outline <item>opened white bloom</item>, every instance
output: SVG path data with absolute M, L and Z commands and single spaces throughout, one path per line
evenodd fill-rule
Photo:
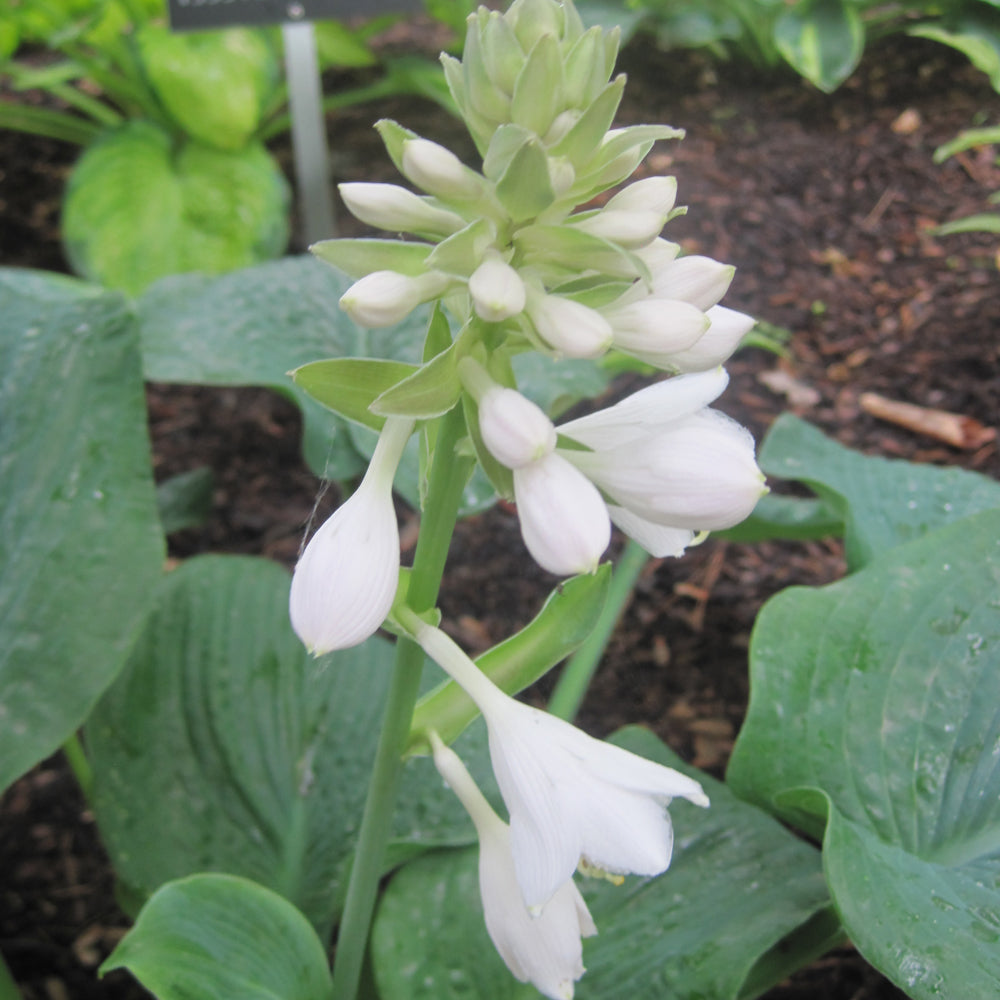
M 479 885 L 487 930 L 498 952 L 514 976 L 521 982 L 529 982 L 544 995 L 555 1000 L 572 1000 L 575 982 L 584 972 L 581 938 L 596 934 L 596 928 L 585 903 L 572 878 L 567 879 L 555 892 L 539 914 L 533 915 L 525 905 L 516 878 L 509 828 L 492 809 L 456 754 L 433 733 L 430 737 L 438 771 L 466 808 L 475 825 L 479 841 Z
M 386 230 L 443 236 L 451 235 L 465 226 L 466 222 L 457 214 L 434 204 L 430 200 L 397 185 L 381 183 L 352 182 L 339 184 L 339 190 L 347 208 L 359 220 L 371 226 Z
M 310 540 L 296 566 L 291 584 L 289 608 L 292 627 L 310 652 L 317 655 L 358 645 L 379 629 L 390 610 L 397 589 L 400 563 L 398 528 L 392 498 L 392 481 L 402 453 L 415 425 L 409 418 L 388 418 L 359 489 L 337 509 Z
M 486 720 L 493 768 L 510 817 L 510 840 L 515 876 L 528 909 L 545 908 L 581 863 L 609 873 L 654 876 L 668 869 L 673 843 L 672 824 L 666 808 L 674 797 L 682 797 L 701 807 L 709 804 L 700 784 L 686 775 L 589 736 L 568 723 L 512 699 L 493 684 L 446 634 L 411 615 L 404 624 L 419 644 L 471 697 Z
M 432 271 L 416 276 L 405 275 L 391 270 L 380 270 L 369 274 L 354 283 L 339 300 L 340 307 L 360 326 L 368 328 L 381 328 L 400 322 L 418 305 L 442 294 L 452 282 L 451 278 L 439 272 Z

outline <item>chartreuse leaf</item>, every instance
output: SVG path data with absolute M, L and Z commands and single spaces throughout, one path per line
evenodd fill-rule
M 787 413 L 774 422 L 760 451 L 760 464 L 767 475 L 804 482 L 822 498 L 828 511 L 844 519 L 848 565 L 854 568 L 864 566 L 884 550 L 923 535 L 937 527 L 977 512 L 1000 506 L 1000 484 L 981 475 L 953 467 L 944 468 L 862 455 L 826 438 L 817 428 Z
M 234 1000 L 329 1000 L 332 984 L 325 949 L 304 915 L 280 895 L 250 880 L 221 874 L 198 874 L 166 884 L 157 891 L 142 909 L 136 923 L 101 967 L 100 974 L 125 968 L 159 1000 Z
M 520 146 L 497 182 L 496 195 L 514 222 L 522 222 L 540 215 L 555 201 L 555 195 L 549 178 L 548 157 L 540 140 L 533 136 Z
M 304 412 L 304 454 L 316 473 L 334 479 L 346 479 L 362 471 L 372 452 L 359 452 L 344 424 L 285 374 L 317 359 L 359 357 L 392 360 L 403 372 L 405 365 L 419 363 L 428 311 L 419 309 L 395 327 L 374 331 L 362 330 L 340 309 L 337 302 L 350 283 L 346 276 L 307 255 L 278 261 L 215 278 L 200 275 L 174 276 L 153 286 L 138 302 L 146 376 L 153 381 L 217 385 L 262 385 L 291 396 Z M 357 418 L 357 400 L 342 403 Z
M 135 36 L 146 76 L 161 104 L 186 133 L 209 145 L 222 149 L 238 150 L 248 142 L 260 123 L 262 110 L 279 79 L 279 61 L 264 32 L 244 28 L 188 33 L 173 33 L 164 25 L 150 23 L 142 26 Z
M 537 616 L 519 632 L 477 658 L 477 666 L 507 694 L 516 694 L 541 677 L 577 649 L 590 633 L 604 605 L 611 576 L 611 565 L 605 562 L 594 574 L 578 576 L 563 582 L 548 598 Z M 451 743 L 480 713 L 463 688 L 453 681 L 447 680 L 421 698 L 415 710 L 407 754 L 430 752 L 424 735 L 433 728 L 446 743 Z
M 386 416 L 394 415 L 411 417 L 417 419 L 428 419 L 444 414 L 457 404 L 462 392 L 462 386 L 457 374 L 458 340 L 446 349 L 402 380 L 384 391 L 372 404 L 372 409 L 375 413 Z
M 628 728 L 616 734 L 612 741 L 651 759 L 694 775 L 704 784 L 713 804 L 705 811 L 678 800 L 670 807 L 677 835 L 673 863 L 665 874 L 655 879 L 627 879 L 623 887 L 592 880 L 579 880 L 600 932 L 584 942 L 584 962 L 588 970 L 576 987 L 580 1000 L 660 1000 L 667 995 L 678 1000 L 730 1000 L 757 995 L 827 945 L 838 933 L 821 873 L 819 852 L 789 833 L 765 813 L 736 799 L 724 786 L 687 767 L 650 732 Z M 401 869 L 390 882 L 376 916 L 372 940 L 373 966 L 382 1000 L 456 1000 L 471 996 L 508 1000 L 534 995 L 512 977 L 490 944 L 483 922 L 477 880 L 476 849 L 430 853 Z
M 290 373 L 296 385 L 322 404 L 346 419 L 360 423 L 375 430 L 381 430 L 385 417 L 370 410 L 372 403 L 384 393 L 419 370 L 416 366 L 391 361 L 361 358 L 332 358 L 303 365 Z
M 819 836 L 825 827 L 824 860 L 831 892 L 849 936 L 872 963 L 914 998 L 995 996 L 1000 988 L 1000 767 L 1000 509 L 978 513 L 883 554 L 863 570 L 835 584 L 814 590 L 793 587 L 770 601 L 761 612 L 751 642 L 751 704 L 727 777 L 735 792 Z
M 188 560 L 163 580 L 154 610 L 122 674 L 92 714 L 85 733 L 94 769 L 94 807 L 103 838 L 120 878 L 132 892 L 144 898 L 168 881 L 202 871 L 224 872 L 251 879 L 291 900 L 324 937 L 336 918 L 344 876 L 364 799 L 393 659 L 393 645 L 377 637 L 358 647 L 316 660 L 309 657 L 288 624 L 288 573 L 262 558 L 208 556 Z M 398 852 L 413 854 L 434 845 L 466 842 L 470 836 L 467 817 L 453 796 L 446 795 L 429 761 L 408 762 L 393 832 Z M 480 776 L 489 771 L 482 731 L 470 730 L 463 748 Z M 436 668 L 427 685 L 439 680 Z
M 168 133 L 148 121 L 134 120 L 110 132 L 88 148 L 75 167 L 65 194 L 62 219 L 63 241 L 73 270 L 86 277 L 136 295 L 158 278 L 187 271 L 220 272 L 245 267 L 280 255 L 287 244 L 289 188 L 281 170 L 262 144 L 249 144 L 235 151 L 219 150 L 189 138 L 178 145 Z
M 132 311 L 121 296 L 68 278 L 24 270 L 0 269 L 0 520 L 0 786 L 0 790 L 66 740 L 76 730 L 122 666 L 148 607 L 165 556 L 151 471 L 138 333 Z
M 331 239 L 316 243 L 309 248 L 315 256 L 355 279 L 359 278 L 378 270 L 391 270 L 410 276 L 417 276 L 425 273 L 427 269 L 426 260 L 434 245 L 419 242 L 372 238 L 357 239 Z
M 774 40 L 782 56 L 803 76 L 824 92 L 832 92 L 854 71 L 864 51 L 865 31 L 857 5 L 846 0 L 800 0 L 784 9 L 774 24 Z

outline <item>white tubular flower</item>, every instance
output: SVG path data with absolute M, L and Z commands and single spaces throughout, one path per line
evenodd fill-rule
M 290 590 L 289 609 L 293 629 L 311 653 L 317 655 L 358 645 L 372 635 L 387 617 L 397 590 L 400 560 L 398 528 L 392 498 L 392 482 L 400 457 L 415 424 L 408 418 L 388 418 L 366 473 L 356 492 L 337 509 L 309 541 L 295 568 Z
M 706 311 L 710 326 L 691 348 L 674 353 L 671 364 L 680 372 L 697 372 L 710 370 L 725 362 L 735 351 L 756 323 L 754 317 L 717 304 Z
M 594 572 L 610 541 L 610 518 L 602 497 L 591 481 L 558 453 L 554 452 L 514 470 L 514 491 L 522 537 L 531 555 L 540 566 L 555 575 L 572 575 Z
M 500 322 L 521 312 L 525 308 L 526 292 L 524 284 L 516 270 L 494 253 L 486 258 L 469 277 L 468 287 L 475 311 L 480 318 L 488 322 Z
M 748 431 L 718 411 L 707 409 L 702 401 L 709 392 L 717 394 L 725 384 L 725 374 L 711 372 L 680 376 L 652 386 L 616 407 L 577 420 L 559 428 L 559 432 L 596 450 L 590 451 L 564 450 L 557 451 L 591 479 L 615 505 L 637 517 L 657 525 L 696 532 L 731 527 L 748 516 L 765 490 L 762 476 L 754 457 L 754 442 Z
M 403 145 L 401 160 L 402 172 L 413 183 L 424 191 L 448 200 L 454 199 L 465 200 L 478 198 L 482 192 L 482 183 L 473 170 L 467 167 L 448 149 L 427 139 L 418 138 L 407 140 Z
M 660 875 L 670 864 L 673 842 L 672 826 L 666 808 L 674 797 L 682 797 L 701 807 L 709 803 L 699 783 L 679 772 L 647 760 L 618 747 L 590 737 L 568 723 L 512 699 L 493 684 L 446 634 L 412 616 L 412 636 L 472 698 L 487 722 L 493 768 L 510 817 L 510 839 L 515 875 L 527 907 L 543 909 L 572 875 L 579 863 L 614 874 Z
M 612 305 L 601 310 L 613 329 L 614 345 L 622 351 L 659 368 L 673 368 L 673 358 L 676 353 L 693 347 L 710 326 L 710 321 L 702 310 L 684 301 L 661 299 L 651 296 L 640 299 Z
M 597 931 L 583 898 L 570 877 L 558 888 L 538 915 L 534 917 L 525 905 L 517 883 L 509 828 L 494 812 L 455 753 L 444 745 L 435 734 L 431 734 L 435 764 L 442 777 L 464 805 L 475 825 L 479 842 L 479 883 L 486 927 L 496 949 L 514 976 L 521 982 L 529 982 L 545 996 L 557 1000 L 572 1000 L 575 982 L 584 972 L 581 938 L 594 935 Z
M 347 208 L 357 219 L 371 226 L 385 230 L 433 234 L 443 236 L 451 235 L 465 226 L 465 221 L 456 213 L 430 204 L 427 200 L 400 186 L 391 184 L 355 182 L 339 184 L 339 190 Z
M 494 458 L 509 469 L 518 469 L 554 451 L 557 438 L 554 426 L 544 412 L 534 403 L 513 389 L 496 385 L 486 391 L 479 400 L 479 418 L 480 432 L 484 443 Z
M 613 343 L 613 330 L 607 319 L 595 310 L 569 299 L 556 295 L 548 295 L 529 289 L 527 308 L 527 315 L 541 339 L 551 348 L 563 357 L 592 359 L 602 356 Z
M 340 307 L 360 326 L 368 328 L 379 328 L 389 326 L 401 321 L 418 305 L 440 295 L 452 281 L 442 273 L 433 271 L 417 276 L 410 276 L 387 270 L 373 272 L 355 282 L 344 294 L 339 301 Z
M 735 272 L 735 267 L 721 263 L 705 256 L 693 255 L 672 260 L 667 266 L 653 269 L 653 291 L 656 298 L 682 300 L 704 311 L 717 304 L 728 290 Z

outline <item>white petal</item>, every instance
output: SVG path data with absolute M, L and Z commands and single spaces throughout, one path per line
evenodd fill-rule
M 672 360 L 675 367 L 681 372 L 695 372 L 706 371 L 727 361 L 756 323 L 755 318 L 720 305 L 715 305 L 705 313 L 711 324 L 708 329 L 691 348 L 675 353 Z
M 558 432 L 597 450 L 614 447 L 644 437 L 657 430 L 669 426 L 672 422 L 701 410 L 720 395 L 728 383 L 728 375 L 721 367 L 711 371 L 665 379 L 639 390 L 612 406 L 561 425 Z
M 733 266 L 723 264 L 705 256 L 691 255 L 673 261 L 670 266 L 657 271 L 654 275 L 653 290 L 657 297 L 682 300 L 704 311 L 717 304 L 729 288 L 735 271 Z
M 522 536 L 531 555 L 543 568 L 557 575 L 572 575 L 595 571 L 602 555 L 610 542 L 610 521 L 605 504 L 595 486 L 572 465 L 554 452 L 514 471 L 514 488 Z
M 499 322 L 519 313 L 524 309 L 526 296 L 524 285 L 516 270 L 498 257 L 491 257 L 478 266 L 470 277 L 468 286 L 475 310 L 479 317 L 489 322 Z
M 621 507 L 609 504 L 608 509 L 613 523 L 623 532 L 637 543 L 651 555 L 656 558 L 679 557 L 694 541 L 697 536 L 695 531 L 691 530 L 661 525 L 644 519 Z
M 483 395 L 479 403 L 480 433 L 487 448 L 494 458 L 509 469 L 519 468 L 550 453 L 555 446 L 557 437 L 553 424 L 537 405 L 515 390 L 495 385 Z
M 680 251 L 680 245 L 659 237 L 647 246 L 634 251 L 647 266 L 652 274 L 654 286 L 659 272 L 667 268 L 673 263 Z
M 325 523 L 311 539 L 295 568 L 290 591 L 289 608 L 293 628 L 308 649 L 317 655 L 359 644 L 375 632 L 388 615 L 397 589 L 399 569 L 399 543 L 397 523 L 390 492 L 363 484 Z

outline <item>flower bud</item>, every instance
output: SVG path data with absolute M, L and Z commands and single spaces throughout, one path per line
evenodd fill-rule
M 451 281 L 446 275 L 432 271 L 416 277 L 407 276 L 393 271 L 384 270 L 373 272 L 357 281 L 344 293 L 339 302 L 341 308 L 360 326 L 367 328 L 379 328 L 389 326 L 401 321 L 418 305 L 441 294 Z
M 652 176 L 629 184 L 611 198 L 604 208 L 615 211 L 644 212 L 653 212 L 667 216 L 675 206 L 677 187 L 676 178 L 671 176 Z
M 673 260 L 668 266 L 653 270 L 653 294 L 661 298 L 682 300 L 704 311 L 717 304 L 727 291 L 735 273 L 735 268 L 701 255 L 693 255 Z
M 602 312 L 612 326 L 614 333 L 614 344 L 621 350 L 661 368 L 673 366 L 672 357 L 677 352 L 691 347 L 706 330 L 710 322 L 702 311 L 684 302 L 647 297 L 641 300 L 607 308 Z
M 681 372 L 697 372 L 708 371 L 725 362 L 736 350 L 755 324 L 753 317 L 717 304 L 705 313 L 711 324 L 691 348 L 676 353 L 672 359 L 674 367 Z
M 398 529 L 392 497 L 392 480 L 401 455 L 413 427 L 413 420 L 391 417 L 386 423 L 363 482 L 313 536 L 296 565 L 290 589 L 289 610 L 292 626 L 309 651 L 317 655 L 358 645 L 374 633 L 387 617 L 396 593 L 400 566 Z
M 371 226 L 390 231 L 433 234 L 443 236 L 451 235 L 465 226 L 465 221 L 455 213 L 432 205 L 427 200 L 400 186 L 390 184 L 357 182 L 339 184 L 339 190 L 347 208 L 357 219 Z
M 488 322 L 499 322 L 519 313 L 524 309 L 526 296 L 525 287 L 517 271 L 494 253 L 485 259 L 476 269 L 469 279 L 468 288 L 477 316 Z
M 597 311 L 565 297 L 531 292 L 528 299 L 527 314 L 541 339 L 551 348 L 564 357 L 593 359 L 602 356 L 613 343 L 613 330 L 608 320 Z
M 610 520 L 606 506 L 597 488 L 567 460 L 554 452 L 514 471 L 514 490 L 523 541 L 539 566 L 557 575 L 571 575 L 594 572 L 610 541 Z
M 509 469 L 518 469 L 552 452 L 555 447 L 557 438 L 553 424 L 537 405 L 515 390 L 497 385 L 485 392 L 479 401 L 479 416 L 480 432 L 484 443 L 494 458 Z
M 423 190 L 446 200 L 452 199 L 465 200 L 478 198 L 482 192 L 480 180 L 473 170 L 467 167 L 450 151 L 437 143 L 421 138 L 407 140 L 403 145 L 401 160 L 402 171 L 409 180 Z
M 659 236 L 667 219 L 667 214 L 651 210 L 622 210 L 605 207 L 596 214 L 575 223 L 571 216 L 568 221 L 586 233 L 615 243 L 627 249 L 638 249 L 646 246 Z

